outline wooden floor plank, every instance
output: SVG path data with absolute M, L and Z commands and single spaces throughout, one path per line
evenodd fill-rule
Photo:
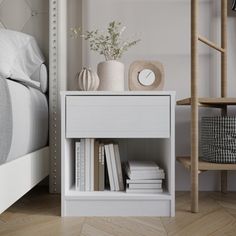
M 176 217 L 172 218 L 166 217 L 162 218 L 154 217 L 90 217 L 83 218 L 81 217 L 63 218 L 60 217 L 60 195 L 51 195 L 43 188 L 37 188 L 28 194 L 16 203 L 0 216 L 0 236 L 49 236 L 53 235 L 60 236 L 136 236 L 193 235 L 210 235 L 214 236 L 227 235 L 235 235 L 236 229 L 236 192 L 227 194 L 208 192 L 200 192 L 200 213 L 196 214 L 191 213 L 189 208 L 190 196 L 190 192 L 176 192 Z
M 174 234 L 171 235 L 196 235 L 203 236 L 214 235 L 217 231 L 228 228 L 228 225 L 235 223 L 235 219 L 229 214 L 225 211 L 221 209 L 219 209 L 203 216 L 198 219 L 190 224 L 184 227 Z

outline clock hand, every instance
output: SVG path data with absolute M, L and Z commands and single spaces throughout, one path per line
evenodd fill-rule
M 153 72 L 148 72 L 150 73 L 145 77 L 148 78 L 152 73 Z

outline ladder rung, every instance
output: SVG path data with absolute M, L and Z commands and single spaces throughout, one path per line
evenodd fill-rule
M 220 52 L 223 53 L 225 53 L 225 49 L 217 46 L 216 44 L 210 41 L 204 37 L 200 36 L 198 37 L 199 41 L 200 41 L 213 48 L 214 49 L 215 49 Z

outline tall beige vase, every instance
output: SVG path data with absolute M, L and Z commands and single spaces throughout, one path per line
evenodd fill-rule
M 111 61 L 107 61 L 99 63 L 97 67 L 97 73 L 100 80 L 100 82 L 98 90 L 103 91 L 124 91 L 124 75 L 125 71 L 124 64 L 118 61 L 114 60 L 109 60 Z

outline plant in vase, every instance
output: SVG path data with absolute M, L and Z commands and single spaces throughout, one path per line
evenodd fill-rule
M 108 27 L 104 33 L 98 30 L 91 31 L 87 31 L 84 35 L 81 35 L 84 39 L 88 41 L 88 43 L 90 50 L 94 51 L 105 57 L 105 61 L 99 63 L 97 68 L 97 72 L 100 80 L 99 90 L 124 90 L 124 64 L 119 61 L 125 52 L 131 47 L 137 44 L 140 40 L 127 41 L 122 39 L 123 32 L 125 31 L 126 27 L 122 27 L 120 22 L 113 21 L 109 23 Z M 73 35 L 79 37 L 79 29 L 72 29 Z

